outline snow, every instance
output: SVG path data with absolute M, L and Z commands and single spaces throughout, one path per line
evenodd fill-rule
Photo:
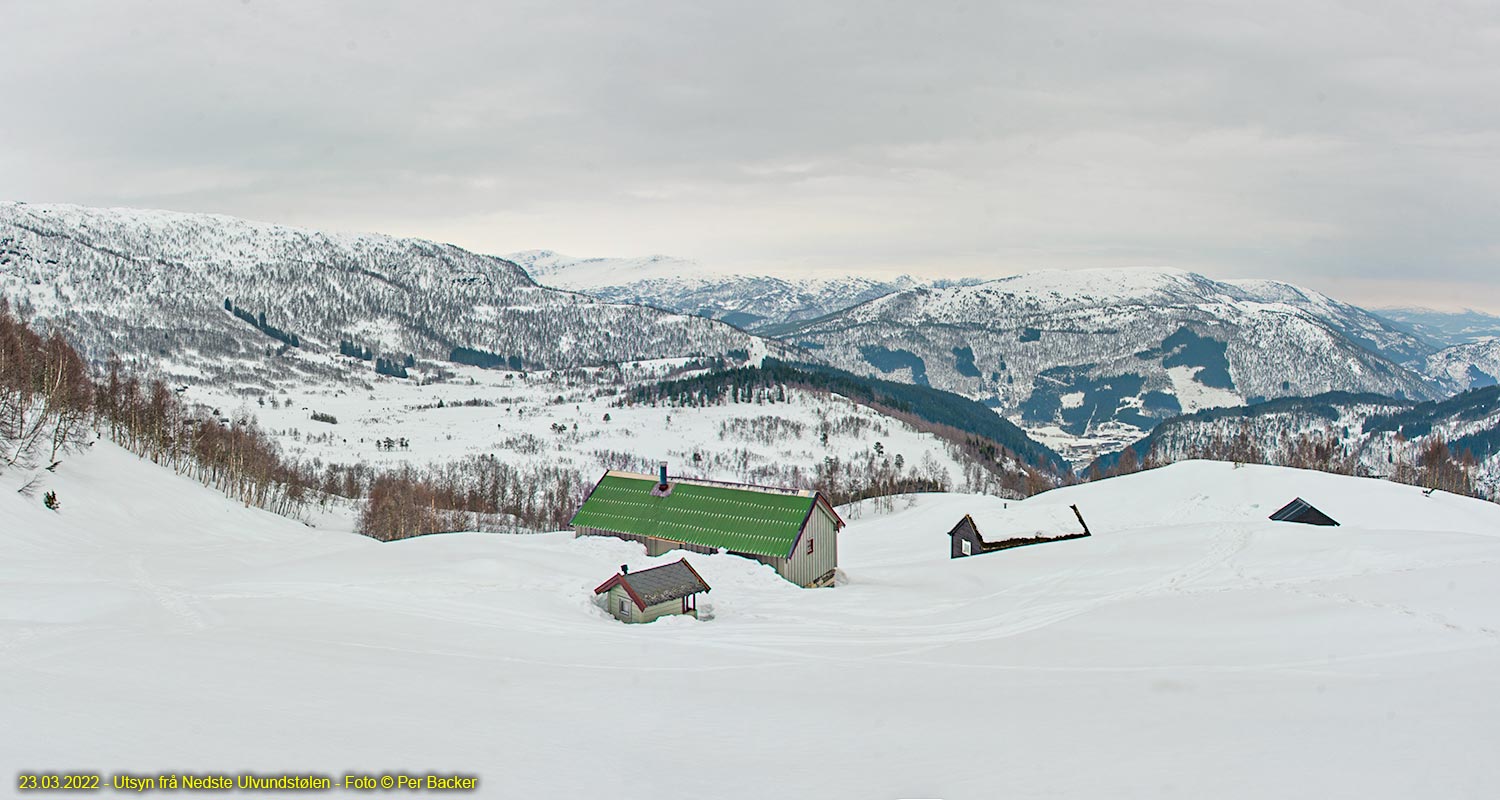
M 1427 374 L 1448 380 L 1452 386 L 1460 390 L 1491 385 L 1500 377 L 1500 338 L 1486 336 L 1478 338 L 1472 342 L 1447 347 L 1428 357 L 1426 364 Z
M 972 518 L 982 538 L 991 543 L 1012 538 L 1049 538 L 1082 532 L 1077 517 L 1069 507 L 1063 505 L 1030 503 L 983 496 L 957 495 L 963 509 L 953 520 L 955 525 L 966 513 Z
M 870 347 L 904 351 L 921 360 L 930 385 L 988 403 L 1069 460 L 1085 462 L 1118 449 L 1115 432 L 1100 434 L 1104 422 L 1124 423 L 1126 441 L 1138 440 L 1165 411 L 1159 402 L 1144 416 L 1138 412 L 1154 394 L 1174 396 L 1184 411 L 1245 404 L 1253 398 L 1308 396 L 1337 389 L 1434 400 L 1441 392 L 1404 363 L 1426 355 L 1428 346 L 1362 310 L 1290 285 L 1263 281 L 1224 282 L 1176 269 L 1113 268 L 1032 272 L 976 284 L 896 292 L 785 332 L 786 340 L 814 348 L 817 357 L 843 369 L 870 375 L 873 365 Z M 1232 387 L 1212 388 L 1197 380 L 1192 367 L 1167 367 L 1167 339 L 1182 331 L 1223 345 L 1223 366 L 1233 377 Z M 1091 394 L 1102 384 L 1139 387 L 1122 397 L 1100 393 L 1105 402 L 1083 422 L 1066 413 L 1081 406 L 1093 408 Z M 906 381 L 908 372 L 882 374 Z
M 546 250 L 528 250 L 501 256 L 522 267 L 535 280 L 546 285 L 564 289 L 585 290 L 597 287 L 626 284 L 647 280 L 695 280 L 706 274 L 718 274 L 695 261 L 664 255 L 656 255 L 634 258 L 576 258 Z
M 809 276 L 798 271 L 737 272 L 680 258 L 658 255 L 636 258 L 575 258 L 545 250 L 531 250 L 505 255 L 506 260 L 523 267 L 534 280 L 547 286 L 585 292 L 604 301 L 636 304 L 729 321 L 752 330 L 772 328 L 787 323 L 817 318 L 920 283 L 907 275 L 888 281 L 857 275 Z
M 523 358 L 528 368 L 594 365 L 634 359 L 710 355 L 748 349 L 757 339 L 728 325 L 536 286 L 515 263 L 430 241 L 365 234 L 332 234 L 200 214 L 0 203 L 0 293 L 38 322 L 60 326 L 89 359 L 102 365 L 111 354 L 154 361 L 164 355 L 167 368 L 182 368 L 166 378 L 254 384 L 284 376 L 286 371 L 309 365 L 303 359 L 268 356 L 276 341 L 225 312 L 226 300 L 300 337 L 302 353 L 336 351 L 338 340 L 349 337 L 387 357 L 447 360 L 455 344 Z M 772 352 L 792 351 L 778 343 L 758 342 Z
M 63 502 L 57 514 L 15 491 L 27 474 L 0 474 L 0 752 L 9 768 L 155 771 L 308 773 L 458 772 L 480 776 L 479 797 L 1022 797 L 1490 797 L 1499 792 L 1500 694 L 1500 506 L 1388 483 L 1277 468 L 1196 462 L 1049 492 L 1012 508 L 1083 508 L 1095 536 L 949 561 L 946 532 L 958 517 L 987 500 L 959 495 L 902 496 L 887 513 L 868 500 L 840 537 L 841 587 L 801 591 L 757 563 L 726 555 L 689 557 L 710 585 L 711 621 L 671 618 L 638 627 L 618 624 L 593 605 L 591 589 L 626 563 L 636 570 L 681 557 L 647 558 L 636 544 L 566 535 L 449 534 L 384 544 L 247 509 L 102 442 L 41 479 Z M 1337 529 L 1268 522 L 1264 516 L 1299 495 L 1346 523 Z
M 944 440 L 840 396 L 788 389 L 783 403 L 732 402 L 693 409 L 643 405 L 617 406 L 617 391 L 673 376 L 690 358 L 629 362 L 619 366 L 620 387 L 609 384 L 615 369 L 525 373 L 452 365 L 453 379 L 431 384 L 362 373 L 366 388 L 349 381 L 284 381 L 269 395 L 276 403 L 249 400 L 239 386 L 196 382 L 183 391 L 183 400 L 236 417 L 253 417 L 291 457 L 328 463 L 423 466 L 457 461 L 472 455 L 493 455 L 517 467 L 535 464 L 576 467 L 590 484 L 624 456 L 641 460 L 634 468 L 651 470 L 659 460 L 668 459 L 673 475 L 753 483 L 766 483 L 768 473 L 796 468 L 811 474 L 826 456 L 863 463 L 878 441 L 887 459 L 899 456 L 910 469 L 933 463 L 951 479 L 963 480 L 965 464 Z M 336 355 L 299 353 L 296 357 L 334 369 L 369 365 Z M 386 450 L 379 445 L 384 439 L 407 440 L 407 446 Z M 334 415 L 337 425 L 311 420 L 314 412 Z M 753 362 L 768 354 L 762 349 L 749 352 Z M 829 425 L 826 443 L 821 436 L 823 424 Z
M 1175 395 L 1184 413 L 1191 413 L 1202 409 L 1239 406 L 1243 404 L 1243 400 L 1232 390 L 1208 386 L 1198 381 L 1197 376 L 1202 367 L 1177 366 L 1165 369 Z

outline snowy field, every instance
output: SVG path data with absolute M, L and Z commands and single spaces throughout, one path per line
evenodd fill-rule
M 416 381 L 373 375 L 368 364 L 329 354 L 297 354 L 297 358 L 352 372 L 333 382 L 281 381 L 274 392 L 252 396 L 241 387 L 189 382 L 183 400 L 217 410 L 226 418 L 253 417 L 291 457 L 328 463 L 420 466 L 450 462 L 474 455 L 493 455 L 511 465 L 543 464 L 575 467 L 590 484 L 610 468 L 653 473 L 658 460 L 669 460 L 672 475 L 753 483 L 778 483 L 792 467 L 810 473 L 829 455 L 845 461 L 902 457 L 903 472 L 943 479 L 949 487 L 962 487 L 967 471 L 943 440 L 839 396 L 787 389 L 779 403 L 743 402 L 689 409 L 643 405 L 617 407 L 621 392 L 671 375 L 686 359 L 633 362 L 614 369 L 524 373 L 450 365 L 454 378 L 422 386 Z M 312 420 L 313 413 L 331 415 L 337 423 Z
M 1500 792 L 1500 506 L 1387 483 L 1282 469 L 1195 462 L 1040 495 L 1024 505 L 1079 504 L 1095 536 L 950 561 L 945 533 L 972 502 L 961 495 L 912 496 L 887 514 L 868 507 L 840 537 L 841 587 L 800 591 L 758 564 L 730 556 L 690 557 L 711 586 L 712 620 L 669 618 L 643 626 L 620 625 L 591 604 L 591 590 L 625 562 L 638 569 L 657 563 L 634 544 L 566 535 L 449 534 L 385 544 L 240 507 L 102 442 L 43 478 L 63 503 L 59 514 L 14 491 L 24 474 L 0 474 L 0 760 L 8 782 L 21 770 L 153 773 L 366 774 L 406 771 L 479 775 L 479 797 L 544 798 L 896 798 L 900 797 L 1489 798 Z M 1346 525 L 1333 529 L 1267 522 L 1264 516 L 1299 494 Z

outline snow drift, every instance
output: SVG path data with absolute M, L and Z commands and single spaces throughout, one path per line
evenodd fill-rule
M 1500 697 L 1500 506 L 1394 484 L 1285 469 L 1195 462 L 1051 492 L 1018 503 L 1023 509 L 1085 508 L 1093 537 L 949 561 L 947 528 L 984 499 L 960 495 L 907 496 L 892 513 L 847 506 L 839 588 L 800 591 L 760 564 L 725 555 L 691 557 L 713 590 L 713 621 L 672 618 L 634 627 L 616 623 L 590 602 L 590 590 L 625 562 L 634 570 L 681 557 L 646 558 L 637 544 L 567 535 L 449 534 L 383 544 L 241 507 L 103 442 L 41 478 L 63 503 L 58 513 L 15 491 L 28 475 L 0 474 L 0 749 L 10 770 L 170 771 L 328 774 L 406 770 L 479 775 L 478 796 L 629 797 L 1486 797 L 1500 792 L 1495 706 Z M 1304 496 L 1345 523 L 1338 528 L 1279 525 L 1264 517 L 1293 496 Z

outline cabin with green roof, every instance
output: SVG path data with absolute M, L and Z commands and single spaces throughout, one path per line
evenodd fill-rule
M 610 470 L 599 481 L 570 521 L 576 535 L 600 535 L 641 542 L 650 556 L 660 555 L 675 549 L 708 554 L 724 551 L 767 563 L 786 579 L 802 587 L 832 586 L 837 565 L 837 532 L 845 524 L 825 497 L 816 491 L 753 486 L 667 477 L 664 463 L 658 477 Z

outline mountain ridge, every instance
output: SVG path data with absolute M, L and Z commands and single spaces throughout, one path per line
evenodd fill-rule
M 688 259 L 659 255 L 636 258 L 573 258 L 548 250 L 531 250 L 508 254 L 504 257 L 520 265 L 540 284 L 583 292 L 602 299 L 638 304 L 721 320 L 760 334 L 777 327 L 820 317 L 886 294 L 922 284 L 908 275 L 887 281 L 858 275 L 800 278 L 718 270 Z
M 778 334 L 841 368 L 863 374 L 921 382 L 986 401 L 1037 436 L 1073 440 L 1070 460 L 1088 460 L 1090 450 L 1131 440 L 1157 422 L 1183 412 L 1281 396 L 1310 395 L 1333 390 L 1370 391 L 1427 400 L 1441 393 L 1427 378 L 1401 363 L 1429 353 L 1428 345 L 1362 310 L 1290 284 L 1264 281 L 1224 282 L 1180 269 L 1147 268 L 1033 272 L 965 286 L 909 289 L 881 297 Z
M 349 339 L 381 352 L 446 362 L 454 348 L 470 348 L 516 359 L 529 368 L 555 368 L 668 357 L 722 356 L 728 352 L 761 353 L 782 348 L 726 324 L 539 286 L 518 264 L 448 244 L 376 234 L 334 234 L 223 216 L 136 209 L 94 209 L 80 206 L 0 203 L 0 290 L 29 312 L 67 327 L 96 362 L 114 351 L 130 356 L 160 357 L 185 374 L 212 373 L 245 361 L 265 365 L 266 348 L 279 349 L 256 326 L 296 334 L 303 348 L 330 351 Z M 234 305 L 262 323 L 248 326 L 227 313 Z

